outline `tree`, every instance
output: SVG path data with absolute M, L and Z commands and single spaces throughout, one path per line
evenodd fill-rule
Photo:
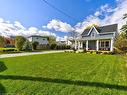
M 123 15 L 123 19 L 126 19 L 127 17 L 127 13 Z
M 79 33 L 74 30 L 69 33 L 70 35 L 69 34 L 70 37 L 69 38 L 71 42 L 72 42 L 74 47 L 73 48 L 75 51 L 76 49 L 75 44 L 78 37 L 80 37 L 80 33 Z
M 56 38 L 54 36 L 50 36 L 48 37 L 49 45 L 54 44 L 56 44 Z
M 98 27 L 100 27 L 96 24 L 93 24 L 88 26 L 87 25 L 86 29 L 91 29 L 93 26 L 97 28 Z
M 50 49 L 56 49 L 57 45 L 58 44 L 51 44 L 50 47 Z
M 0 36 L 0 47 L 4 47 L 5 45 L 5 41 L 4 37 Z
M 116 42 L 115 40 L 114 46 L 118 49 L 123 52 L 126 52 L 127 50 L 127 21 L 126 24 L 122 26 L 121 31 L 121 32 L 117 37 Z M 127 17 L 127 14 L 124 14 L 123 17 L 124 21 Z
M 15 45 L 19 52 L 20 51 L 24 48 L 23 47 L 24 43 L 26 42 L 26 38 L 25 38 L 22 36 L 17 36 L 15 40 Z
M 32 43 L 32 50 L 36 50 L 38 45 L 39 45 L 39 42 L 36 42 L 36 41 Z
M 32 50 L 32 45 L 27 39 L 23 46 L 23 50 L 28 51 Z
M 125 52 L 127 49 L 127 42 L 126 33 L 125 32 L 121 32 L 123 33 L 119 34 L 114 44 L 115 47 L 120 50 Z
M 126 20 L 126 24 L 122 26 L 121 31 L 125 32 L 126 34 L 126 39 L 127 37 L 127 22 Z M 127 18 L 127 14 L 124 14 L 123 19 L 126 19 Z

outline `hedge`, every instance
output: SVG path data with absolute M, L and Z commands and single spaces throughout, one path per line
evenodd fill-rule
M 9 51 L 17 51 L 17 49 L 15 48 L 0 48 L 0 51 L 4 52 Z

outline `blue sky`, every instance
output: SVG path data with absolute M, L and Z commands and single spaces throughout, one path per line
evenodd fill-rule
M 74 20 L 66 16 L 55 10 L 43 2 L 43 0 L 0 0 L 0 18 L 4 19 L 6 21 L 10 21 L 10 23 L 12 23 L 16 21 L 20 22 L 22 26 L 23 26 L 26 28 L 35 27 L 40 30 L 45 31 L 49 31 L 54 33 L 58 36 L 62 37 L 66 35 L 67 35 L 68 32 L 63 31 L 65 32 L 59 31 L 57 30 L 52 27 L 43 29 L 42 26 L 45 26 L 45 28 L 47 24 L 54 19 L 64 23 L 68 24 L 72 27 L 73 27 L 79 23 L 83 23 L 85 21 L 91 16 L 98 18 L 99 20 L 103 20 L 104 19 L 108 16 L 110 16 L 116 11 L 107 12 L 106 9 L 110 9 L 112 10 L 120 6 L 121 5 L 117 3 L 121 1 L 126 2 L 125 0 L 46 0 L 50 3 L 59 9 L 63 11 L 69 15 L 76 19 L 77 20 Z M 106 11 L 106 12 L 102 12 L 101 15 L 99 13 L 96 17 L 94 14 L 98 11 L 102 11 L 101 6 L 102 7 L 105 6 L 106 4 L 107 6 L 104 11 Z

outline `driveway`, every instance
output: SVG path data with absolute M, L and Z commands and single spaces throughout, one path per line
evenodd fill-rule
M 43 54 L 56 53 L 61 53 L 65 51 L 63 50 L 60 50 L 56 51 L 49 51 L 37 52 L 31 52 L 27 53 L 29 52 L 25 53 L 21 53 L 11 54 L 4 54 L 0 55 L 0 58 L 6 58 L 13 57 L 24 56 L 35 55 L 39 54 Z

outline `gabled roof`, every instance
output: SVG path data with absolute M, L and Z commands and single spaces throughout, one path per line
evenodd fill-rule
M 89 29 L 85 29 L 83 33 L 80 35 L 84 36 L 88 36 L 90 33 L 92 29 L 93 31 L 93 28 L 97 28 L 95 29 L 97 30 L 99 34 L 104 33 L 112 33 L 110 32 L 114 33 L 112 32 L 117 32 L 117 30 L 118 24 L 111 24 L 113 25 L 109 25 L 100 27 L 94 27 L 93 25 L 93 27 Z

